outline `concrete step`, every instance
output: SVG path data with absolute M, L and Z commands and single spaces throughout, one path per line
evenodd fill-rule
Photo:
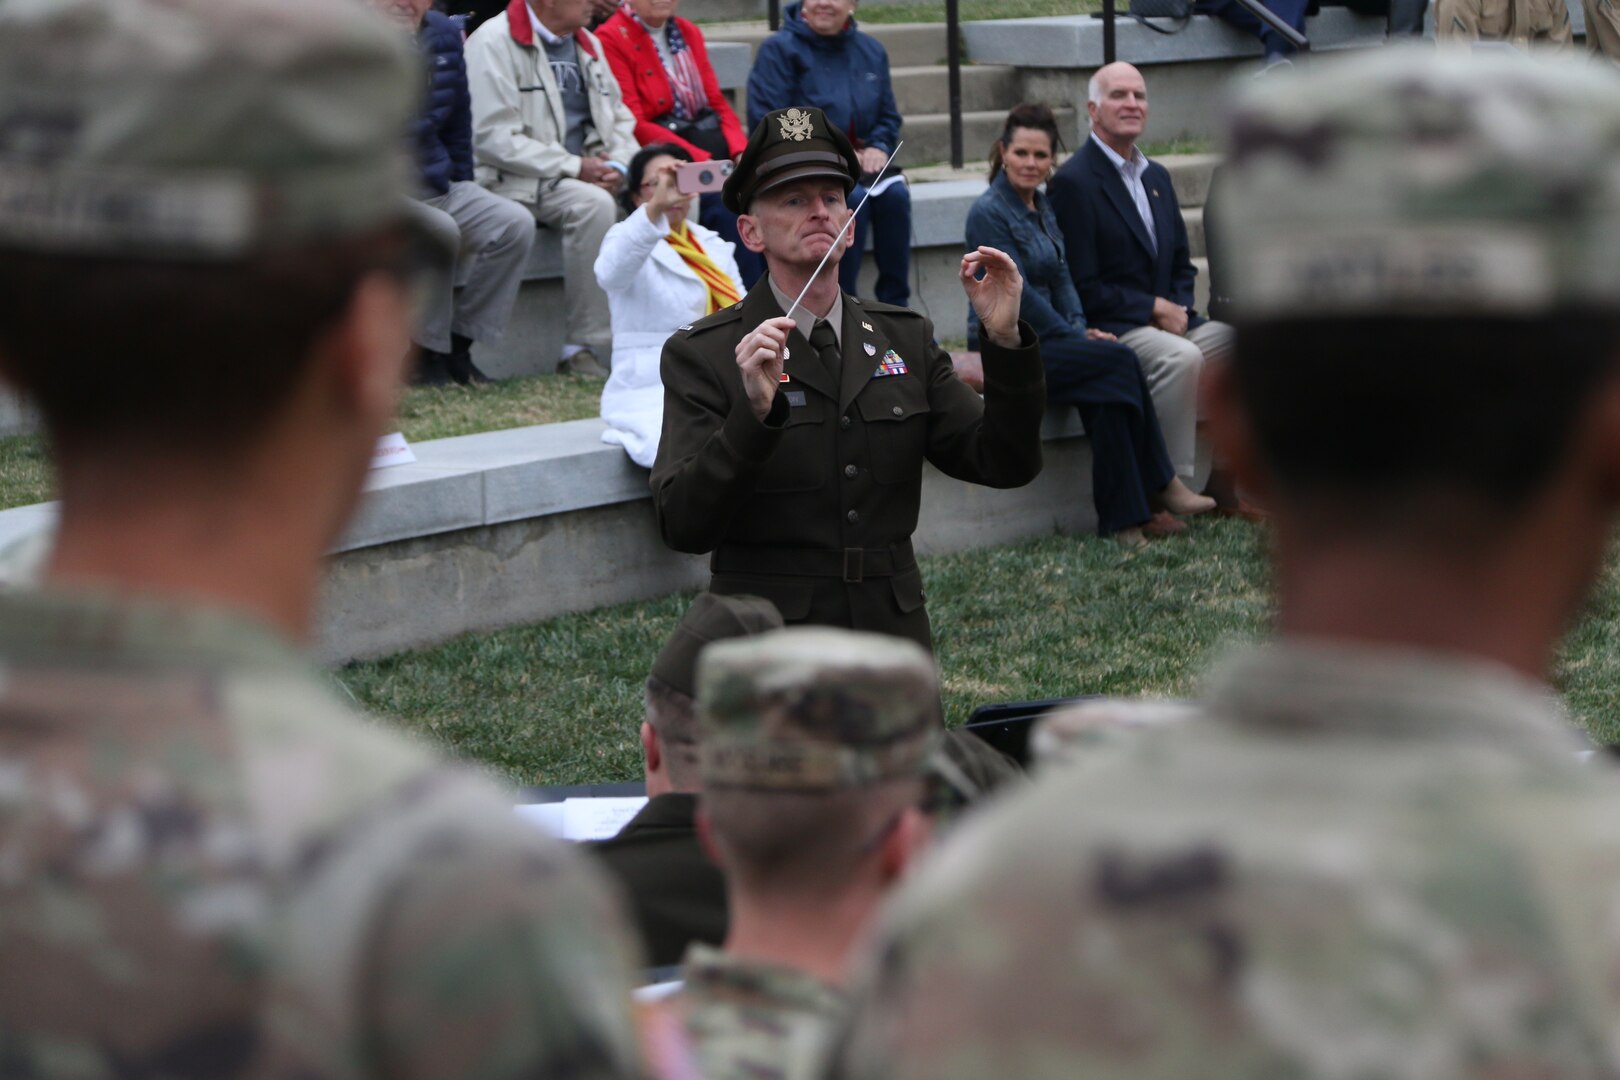
M 1220 155 L 1213 153 L 1183 154 L 1158 156 L 1152 159 L 1165 166 L 1171 177 L 1179 203 L 1185 209 L 1203 206 L 1207 199 L 1213 171 L 1220 159 Z
M 936 163 L 950 159 L 950 120 L 948 112 L 906 116 L 901 134 L 906 143 L 902 151 L 902 162 Z M 963 145 L 965 157 L 984 160 L 1000 135 L 1006 118 L 1006 109 L 994 109 L 963 113 Z M 1075 110 L 1071 108 L 1056 110 L 1061 131 L 1075 124 Z
M 1203 207 L 1183 207 L 1183 218 L 1186 224 L 1189 240 L 1189 250 L 1192 258 L 1199 259 L 1207 257 L 1204 229 L 1203 225 L 1204 213 Z
M 1215 154 L 1191 154 L 1187 155 L 1165 155 L 1152 159 L 1165 167 L 1170 174 L 1180 204 L 1184 210 L 1202 206 L 1206 200 L 1213 169 L 1220 156 Z M 907 173 L 913 185 L 931 182 L 983 180 L 988 174 L 988 158 L 969 158 L 961 169 L 953 169 L 947 161 L 908 167 Z
M 861 25 L 862 30 L 878 40 L 888 53 L 891 69 L 942 64 L 947 53 L 944 23 L 892 24 Z M 716 23 L 699 26 L 706 41 L 725 41 L 746 43 L 756 48 L 771 32 L 763 20 L 732 23 Z
M 891 74 L 898 108 L 903 116 L 932 113 L 947 110 L 949 103 L 949 70 L 941 64 L 891 69 Z M 1009 110 L 1021 100 L 1017 68 L 997 65 L 967 65 L 961 68 L 961 82 L 964 111 Z

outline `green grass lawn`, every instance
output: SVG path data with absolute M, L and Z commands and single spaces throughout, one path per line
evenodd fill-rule
M 988 550 L 923 559 L 949 722 L 960 723 L 980 703 L 1092 693 L 1186 695 L 1195 692 L 1200 674 L 1221 650 L 1263 634 L 1270 614 L 1262 531 L 1242 522 L 1195 519 L 1188 533 L 1132 555 L 1099 538 L 1054 536 Z M 517 784 L 573 784 L 640 778 L 640 690 L 649 665 L 691 598 L 685 595 L 558 618 L 531 626 L 460 638 L 437 648 L 341 668 L 333 674 L 360 705 L 463 756 L 479 760 Z M 1567 643 L 1556 678 L 1576 717 L 1601 744 L 1620 740 L 1620 561 L 1614 558 L 1586 617 Z
M 476 388 L 453 386 L 441 388 L 413 387 L 405 394 L 400 411 L 399 428 L 411 443 L 507 428 L 588 418 L 598 415 L 603 381 L 575 375 L 544 375 L 535 377 L 515 378 Z M 53 498 L 50 463 L 44 441 L 35 434 L 0 439 L 0 509 L 37 503 Z
M 981 551 L 923 559 L 948 718 L 956 724 L 980 703 L 1092 693 L 1188 694 L 1206 657 L 1228 640 L 1254 637 L 1265 623 L 1267 606 L 1259 533 L 1242 522 L 1195 521 L 1189 534 L 1130 556 L 1108 540 L 1059 536 Z M 336 675 L 359 703 L 462 754 L 489 764 L 517 784 L 564 784 L 633 779 L 640 776 L 640 691 L 650 663 L 691 599 L 688 595 L 567 616 L 526 627 L 460 638 L 437 648 L 342 668 Z
M 44 443 L 37 435 L 20 435 L 0 439 L 0 509 L 42 502 L 52 498 L 51 468 Z

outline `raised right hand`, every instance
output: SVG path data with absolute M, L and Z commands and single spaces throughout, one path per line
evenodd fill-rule
M 735 350 L 736 359 L 751 408 L 758 419 L 763 421 L 771 410 L 784 368 L 787 337 L 796 325 L 793 319 L 783 316 L 766 320 L 740 341 Z

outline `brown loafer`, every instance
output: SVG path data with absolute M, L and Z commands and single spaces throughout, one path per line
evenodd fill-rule
M 1162 538 L 1186 532 L 1189 527 L 1181 519 L 1166 511 L 1161 511 L 1153 514 L 1152 518 L 1140 527 L 1144 535 L 1151 538 Z
M 1269 518 L 1268 512 L 1240 497 L 1236 505 L 1219 505 L 1214 512 L 1221 517 L 1236 517 L 1254 523 L 1265 523 Z

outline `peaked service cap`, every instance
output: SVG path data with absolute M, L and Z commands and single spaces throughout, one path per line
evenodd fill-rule
M 821 176 L 842 179 L 846 195 L 853 189 L 861 171 L 853 146 L 845 133 L 828 122 L 821 108 L 795 107 L 768 112 L 756 126 L 722 190 L 722 203 L 734 213 L 744 213 L 755 196 L 789 181 Z

